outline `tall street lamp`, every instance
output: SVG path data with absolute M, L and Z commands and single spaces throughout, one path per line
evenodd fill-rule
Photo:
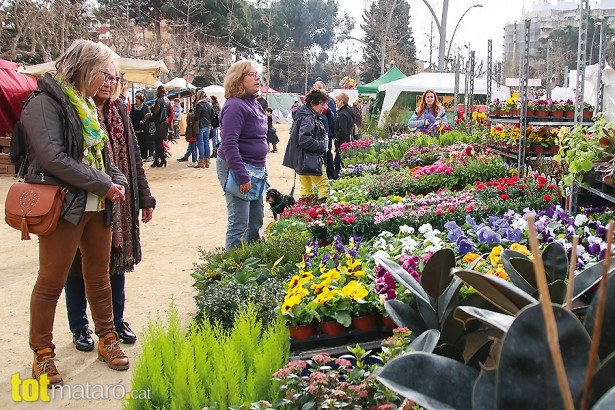
M 380 69 L 380 75 L 384 74 L 385 65 L 384 63 L 385 57 L 385 53 L 384 44 L 381 48 L 380 53 L 373 49 L 368 43 L 361 39 L 357 38 L 345 34 L 341 34 L 336 37 L 339 40 L 344 40 L 348 39 L 353 40 L 360 42 L 366 46 L 377 58 L 379 63 Z
M 439 33 L 440 39 L 439 43 L 438 64 L 438 71 L 443 72 L 445 69 L 445 59 L 446 37 L 446 33 L 448 12 L 449 0 L 443 0 L 441 19 L 436 16 L 435 12 L 427 0 L 423 0 L 423 2 L 428 8 L 432 16 L 436 23 Z M 464 14 L 470 9 L 480 5 L 474 5 L 469 7 Z M 457 25 L 460 23 L 458 21 Z
M 446 61 L 448 61 L 450 54 L 451 47 L 453 43 L 453 40 L 459 25 L 464 16 L 473 8 L 481 8 L 484 6 L 481 4 L 474 4 L 467 8 L 461 16 L 457 22 L 450 40 L 447 53 L 446 54 Z

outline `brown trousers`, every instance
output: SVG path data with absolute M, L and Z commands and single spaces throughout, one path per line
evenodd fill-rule
M 100 337 L 114 331 L 112 305 L 112 297 L 109 276 L 109 265 L 112 231 L 110 226 L 105 226 L 105 211 L 98 212 L 86 212 L 77 226 L 60 218 L 57 228 L 52 234 L 39 237 L 39 273 L 32 293 L 30 307 L 30 348 L 35 351 L 48 347 L 55 349 L 53 342 L 53 329 L 56 306 L 65 284 L 69 270 L 78 248 L 82 255 L 82 268 L 86 292 L 95 325 L 95 333 Z

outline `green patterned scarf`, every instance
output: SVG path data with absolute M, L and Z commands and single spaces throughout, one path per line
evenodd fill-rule
M 104 159 L 102 153 L 105 143 L 109 141 L 109 136 L 105 129 L 101 128 L 95 104 L 91 98 L 85 98 L 78 95 L 75 89 L 71 86 L 67 86 L 61 78 L 56 77 L 57 82 L 75 109 L 82 124 L 82 129 L 84 140 L 84 161 L 88 166 L 92 166 L 101 171 L 105 171 Z

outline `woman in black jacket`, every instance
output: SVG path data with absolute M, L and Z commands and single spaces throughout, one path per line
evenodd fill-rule
M 338 179 L 342 164 L 340 149 L 341 144 L 350 142 L 354 129 L 354 115 L 352 109 L 348 106 L 349 96 L 345 93 L 341 93 L 335 97 L 335 101 L 338 114 L 337 121 L 335 125 L 335 149 L 336 151 L 334 161 L 334 179 Z
M 300 196 L 305 197 L 312 195 L 313 186 L 316 185 L 319 199 L 326 198 L 330 192 L 329 182 L 326 175 L 325 162 L 325 154 L 327 150 L 326 141 L 327 132 L 321 118 L 322 112 L 327 105 L 329 98 L 324 92 L 313 88 L 306 96 L 304 105 L 293 112 L 293 123 L 289 140 L 283 162 L 284 166 L 294 169 L 299 177 L 301 187 Z

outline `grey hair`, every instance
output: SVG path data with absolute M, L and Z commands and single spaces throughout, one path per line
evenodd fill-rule
M 112 59 L 112 51 L 106 46 L 101 43 L 96 43 L 92 41 L 79 39 L 74 41 L 65 53 L 57 60 L 56 65 L 57 72 L 66 83 L 66 85 L 72 85 L 81 95 L 85 96 L 88 86 L 94 81 L 100 70 L 108 61 Z

